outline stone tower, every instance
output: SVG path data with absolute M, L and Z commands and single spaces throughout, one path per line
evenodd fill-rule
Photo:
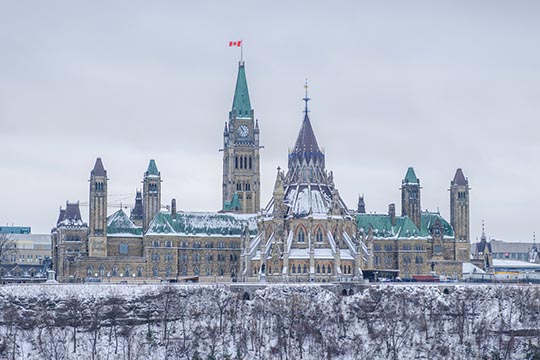
M 470 240 L 469 199 L 469 187 L 468 180 L 464 175 L 462 169 L 458 168 L 453 179 L 450 184 L 450 200 L 451 224 L 454 230 L 456 242 L 456 260 L 463 261 L 468 261 L 469 246 Z
M 107 173 L 103 166 L 101 158 L 97 158 L 93 169 L 90 175 L 89 214 L 89 218 L 90 222 L 89 226 L 88 249 L 89 256 L 107 256 L 107 179 Z
M 421 216 L 420 181 L 417 177 L 412 167 L 409 167 L 406 174 L 404 179 L 402 181 L 402 185 L 401 189 L 402 193 L 402 216 L 407 216 L 414 222 L 418 229 L 420 229 L 421 221 Z
M 160 211 L 161 205 L 161 177 L 154 160 L 152 158 L 149 163 L 147 171 L 144 173 L 143 184 L 143 206 L 144 210 L 143 219 L 143 229 L 145 233 L 148 228 L 150 223 L 156 214 Z
M 239 64 L 238 74 L 232 108 L 229 114 L 229 121 L 225 123 L 223 151 L 223 183 L 222 210 L 243 213 L 257 213 L 260 209 L 260 183 L 259 130 L 258 121 L 254 119 L 254 112 L 251 107 L 245 71 L 245 66 L 243 60 Z

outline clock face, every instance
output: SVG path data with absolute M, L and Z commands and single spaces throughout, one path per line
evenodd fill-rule
M 248 136 L 249 132 L 249 130 L 247 126 L 243 125 L 238 128 L 237 132 L 239 136 L 239 137 L 244 138 Z

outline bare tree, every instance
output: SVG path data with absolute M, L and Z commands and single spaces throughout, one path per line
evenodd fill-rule
M 10 234 L 0 233 L 0 265 L 11 262 L 10 261 L 10 257 L 15 254 L 16 254 L 16 245 L 15 241 Z M 1 272 L 0 275 L 1 277 Z

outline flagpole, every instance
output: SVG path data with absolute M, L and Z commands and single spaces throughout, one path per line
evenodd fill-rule
M 241 49 L 241 60 L 240 60 L 243 64 L 243 41 L 242 39 L 240 45 Z

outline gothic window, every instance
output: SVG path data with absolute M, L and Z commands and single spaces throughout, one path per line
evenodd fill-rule
M 93 268 L 90 264 L 87 268 L 87 276 L 92 276 L 93 270 Z
M 118 268 L 115 264 L 112 269 L 112 276 L 114 277 L 118 276 Z
M 172 271 L 171 267 L 169 266 L 167 266 L 166 269 L 166 276 L 167 278 L 171 277 Z
M 375 265 L 379 265 L 380 262 L 379 257 L 380 256 L 374 256 L 374 263 Z
M 411 245 L 406 243 L 402 245 L 402 249 L 407 251 L 411 250 Z
M 316 269 L 317 273 L 320 273 L 320 266 L 318 263 Z
M 235 168 L 238 169 L 238 156 L 235 156 Z
M 323 236 L 322 232 L 320 228 L 318 228 L 316 235 L 316 241 L 318 242 L 322 242 L 323 240 Z
M 248 163 L 247 156 L 244 156 L 244 169 L 247 169 L 248 167 Z
M 252 169 L 252 157 L 249 157 L 249 169 Z
M 300 242 L 305 242 L 305 233 L 303 229 L 304 228 L 301 228 L 298 233 L 297 237 L 297 241 Z
M 158 247 L 160 246 L 160 242 L 157 240 L 153 240 L 152 242 L 152 246 L 154 247 Z
M 270 266 L 268 266 L 268 274 L 272 274 L 272 267 Z
M 303 271 L 303 273 L 307 273 L 307 266 L 308 265 L 304 264 Z
M 158 277 L 159 275 L 159 270 L 157 265 L 154 265 L 153 268 L 153 277 Z
M 125 268 L 124 275 L 125 277 L 129 277 L 130 275 L 130 267 L 128 264 Z
M 236 185 L 236 189 L 237 191 L 241 191 L 242 189 L 241 183 L 237 183 Z
M 219 276 L 224 276 L 224 269 L 223 268 L 219 268 Z
M 416 256 L 415 263 L 418 264 L 422 264 L 423 262 L 423 258 L 420 256 Z
M 323 263 L 322 269 L 322 273 L 325 273 L 326 271 L 326 267 Z
M 172 241 L 168 240 L 167 242 L 166 240 L 166 245 L 164 246 L 168 247 L 172 247 Z
M 99 267 L 99 275 L 100 277 L 104 277 L 105 275 L 105 267 L 102 263 Z
M 194 266 L 193 271 L 194 275 L 198 276 L 200 273 L 199 267 L 198 266 Z
M 348 269 L 348 273 L 351 274 L 351 267 L 349 264 Z
M 201 257 L 199 253 L 196 253 L 194 256 L 194 262 L 196 263 L 200 263 L 201 261 Z
M 138 266 L 137 271 L 137 277 L 142 277 L 142 267 L 140 266 Z
M 206 274 L 207 276 L 211 276 L 212 274 L 212 268 L 210 267 L 206 267 Z
M 187 270 L 186 266 L 183 266 L 182 269 L 182 276 L 187 276 Z
M 293 263 L 292 268 L 292 273 L 296 273 L 296 267 Z
M 250 185 L 251 184 L 247 183 L 245 185 L 245 191 L 250 191 L 251 189 L 250 190 Z

